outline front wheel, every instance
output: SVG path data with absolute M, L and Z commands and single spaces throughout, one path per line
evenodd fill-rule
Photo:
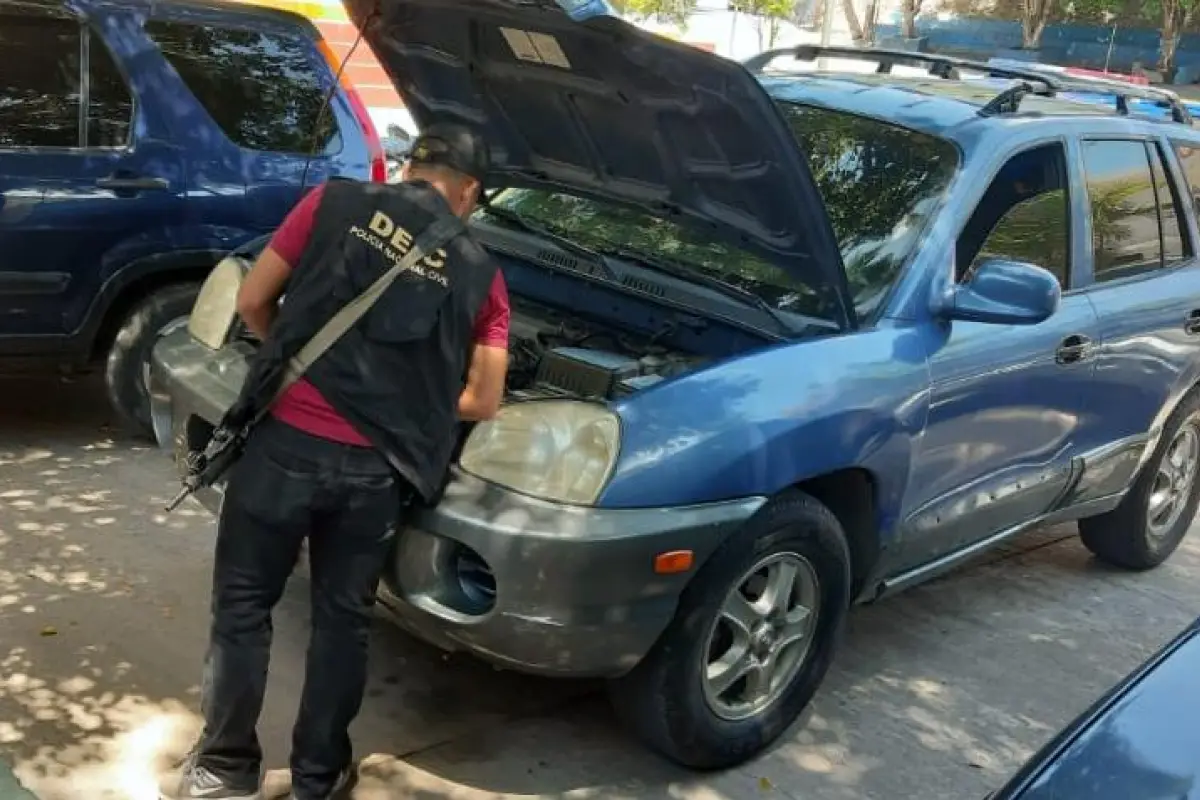
M 188 283 L 167 286 L 152 292 L 135 305 L 122 320 L 109 349 L 105 367 L 105 383 L 110 404 L 124 426 L 132 433 L 146 437 L 153 437 L 154 431 L 147 377 L 152 349 L 159 336 L 172 326 L 187 319 L 200 289 L 197 284 Z
M 1106 514 L 1079 521 L 1081 538 L 1086 547 L 1102 561 L 1128 570 L 1146 570 L 1162 564 L 1179 546 L 1193 521 L 1200 497 L 1200 393 L 1193 392 L 1180 405 L 1165 424 L 1158 446 L 1132 488 L 1117 508 Z
M 619 715 L 645 743 L 668 758 L 692 769 L 723 769 L 741 764 L 767 748 L 794 722 L 813 697 L 831 663 L 849 605 L 851 581 L 848 550 L 841 524 L 826 507 L 805 493 L 793 491 L 776 498 L 712 556 L 683 593 L 674 620 L 646 658 L 631 673 L 610 683 L 610 696 Z

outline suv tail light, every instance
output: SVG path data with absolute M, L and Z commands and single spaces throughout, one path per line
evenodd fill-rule
M 339 79 L 339 83 L 350 105 L 353 113 L 366 140 L 370 165 L 370 180 L 374 182 L 387 182 L 387 167 L 386 158 L 380 137 L 361 97 L 345 76 L 342 63 L 324 39 L 318 39 L 317 44 L 323 56 Z

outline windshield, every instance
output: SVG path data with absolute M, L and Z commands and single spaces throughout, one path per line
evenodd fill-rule
M 779 102 L 780 109 L 808 157 L 809 166 L 825 204 L 838 244 L 859 317 L 868 316 L 883 298 L 914 249 L 916 242 L 956 172 L 959 160 L 957 148 L 948 141 L 871 118 L 789 102 Z
M 888 289 L 913 248 L 929 214 L 948 185 L 957 165 L 957 151 L 950 143 L 876 120 L 785 102 L 780 107 L 808 155 L 810 168 L 828 208 L 859 316 L 869 314 Z M 671 262 L 676 267 L 695 270 L 749 292 L 780 313 L 836 320 L 836 301 L 830 287 L 804 283 L 765 258 L 729 243 L 709 229 L 675 223 L 651 214 L 610 203 L 542 190 L 509 188 L 492 197 L 491 204 L 536 226 L 604 254 Z

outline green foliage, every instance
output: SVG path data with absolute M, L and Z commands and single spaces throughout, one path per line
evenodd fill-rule
M 792 0 L 737 0 L 730 3 L 730 9 L 743 13 L 764 17 L 780 19 L 786 19 L 792 16 L 795 4 Z
M 655 19 L 667 22 L 672 22 L 682 26 L 690 15 L 695 10 L 697 0 L 615 0 L 611 3 L 619 13 L 627 15 L 635 19 Z

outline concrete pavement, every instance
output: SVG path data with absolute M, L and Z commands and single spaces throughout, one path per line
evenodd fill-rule
M 1200 537 L 1194 536 L 1165 568 L 1138 576 L 1097 566 L 1066 527 L 1036 532 L 979 565 L 885 603 L 853 612 L 846 646 L 806 719 L 773 751 L 749 766 L 718 776 L 689 775 L 645 753 L 617 730 L 597 684 L 543 681 L 500 672 L 465 657 L 442 655 L 381 622 L 376 637 L 367 707 L 356 725 L 356 745 L 364 758 L 358 800 L 459 800 L 508 797 L 731 800 L 764 797 L 840 800 L 844 798 L 982 798 L 1076 713 L 1197 615 L 1200 603 Z M 93 384 L 27 379 L 0 383 L 0 755 L 42 800 L 152 800 L 156 772 L 185 749 L 196 726 L 197 681 L 205 634 L 213 522 L 194 505 L 166 518 L 160 507 L 175 486 L 165 454 L 131 443 L 107 428 L 103 396 Z M 270 767 L 284 766 L 306 639 L 306 585 L 296 579 L 276 615 L 275 661 L 261 731 Z

